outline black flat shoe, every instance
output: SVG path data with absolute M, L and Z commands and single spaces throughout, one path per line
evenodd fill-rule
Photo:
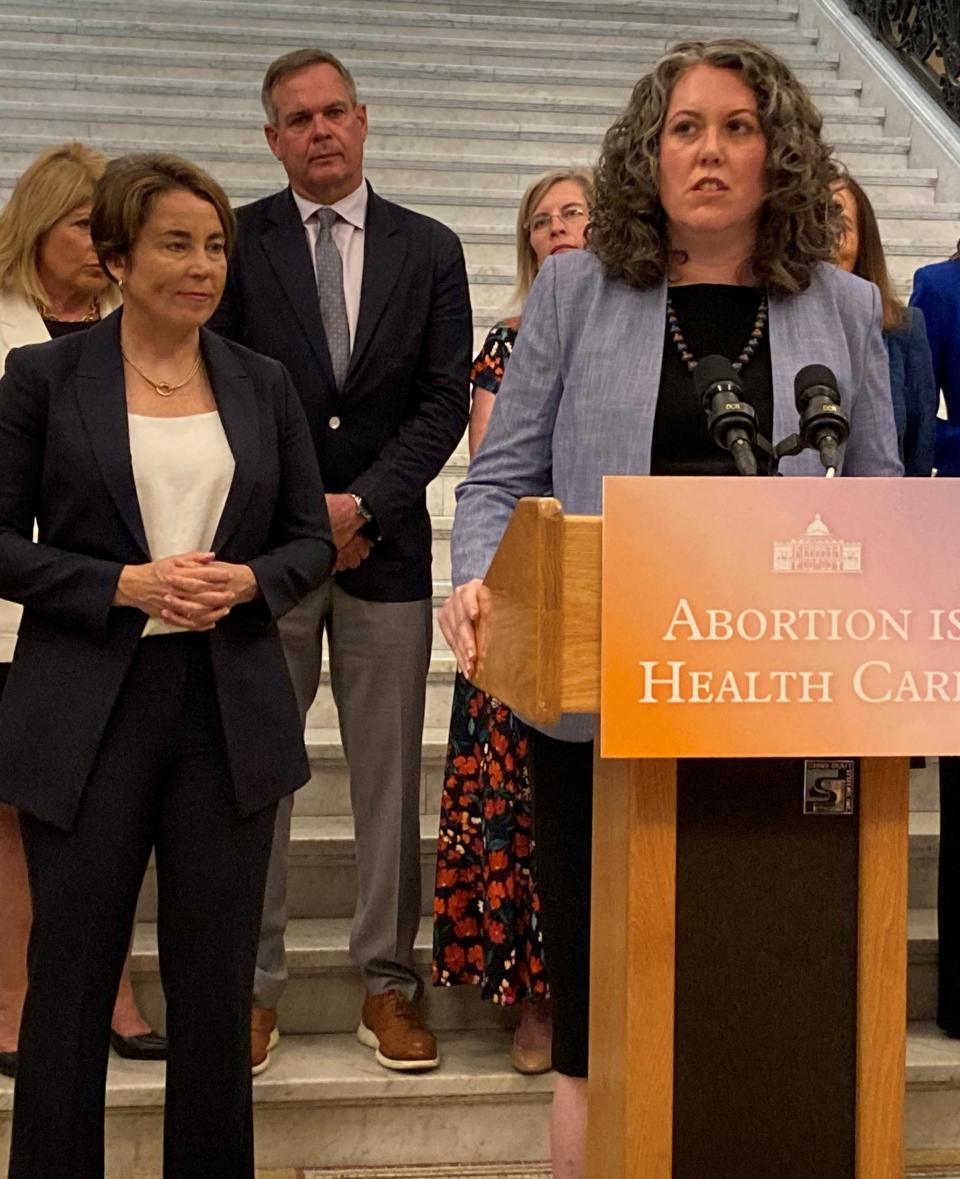
M 0 1075 L 15 1078 L 17 1070 L 18 1052 L 0 1052 Z
M 165 1060 L 167 1056 L 167 1042 L 165 1037 L 152 1031 L 144 1034 L 125 1037 L 111 1029 L 110 1036 L 110 1043 L 115 1052 L 122 1058 L 133 1060 Z

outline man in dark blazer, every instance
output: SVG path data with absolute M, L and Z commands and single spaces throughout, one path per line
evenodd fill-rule
M 412 959 L 420 908 L 419 833 L 420 748 L 432 635 L 431 529 L 425 489 L 440 471 L 466 428 L 472 325 L 462 247 L 448 227 L 378 197 L 363 178 L 367 115 L 349 72 L 333 55 L 305 49 L 281 57 L 267 70 L 262 91 L 268 145 L 287 173 L 290 187 L 239 210 L 239 237 L 214 329 L 256 350 L 282 360 L 294 378 L 316 445 L 338 557 L 336 578 L 291 612 L 281 624 L 285 653 L 304 717 L 318 689 L 323 631 L 329 637 L 331 678 L 350 777 L 356 836 L 358 899 L 349 946 L 368 990 L 357 1032 L 385 1067 L 403 1070 L 430 1068 L 440 1062 L 436 1042 L 414 1007 L 423 986 Z M 253 1070 L 265 1068 L 276 1039 L 276 1008 L 285 980 L 283 941 L 291 801 L 279 811 L 264 914 L 251 1029 Z

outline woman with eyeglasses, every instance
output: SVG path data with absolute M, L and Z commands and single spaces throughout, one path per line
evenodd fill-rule
M 504 705 L 476 688 L 459 671 L 456 677 L 441 808 L 435 900 L 433 980 L 439 986 L 478 984 L 485 1000 L 521 1008 L 511 1050 L 512 1065 L 521 1073 L 542 1073 L 551 1068 L 551 1024 L 548 982 L 542 947 L 535 876 L 528 757 L 528 727 Z M 517 313 L 493 326 L 471 368 L 472 400 L 469 429 L 471 459 L 480 446 L 496 402 L 496 395 L 520 327 L 522 309 L 537 272 L 548 257 L 583 248 L 593 193 L 593 170 L 581 167 L 554 170 L 532 182 L 520 202 L 516 227 L 517 277 L 511 304 Z

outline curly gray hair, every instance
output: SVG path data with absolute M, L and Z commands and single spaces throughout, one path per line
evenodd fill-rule
M 751 266 L 757 282 L 772 293 L 793 294 L 808 287 L 815 265 L 830 260 L 843 225 L 830 197 L 830 184 L 841 174 L 830 147 L 821 137 L 823 120 L 806 90 L 786 64 L 768 50 L 747 40 L 725 39 L 711 41 L 686 41 L 675 46 L 636 84 L 626 110 L 605 135 L 597 173 L 596 202 L 591 219 L 589 248 L 600 258 L 608 275 L 642 288 L 657 285 L 667 275 L 671 256 L 667 217 L 659 197 L 659 141 L 673 89 L 681 75 L 698 63 L 738 71 L 756 96 L 758 119 L 767 142 L 766 170 L 768 189 L 760 214 Z

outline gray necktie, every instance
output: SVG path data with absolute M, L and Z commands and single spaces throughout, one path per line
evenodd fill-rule
M 342 258 L 332 235 L 332 228 L 339 216 L 333 208 L 319 208 L 315 215 L 319 228 L 315 250 L 318 287 L 321 316 L 336 383 L 338 390 L 342 385 L 348 369 L 351 350 L 349 328 L 344 291 Z

